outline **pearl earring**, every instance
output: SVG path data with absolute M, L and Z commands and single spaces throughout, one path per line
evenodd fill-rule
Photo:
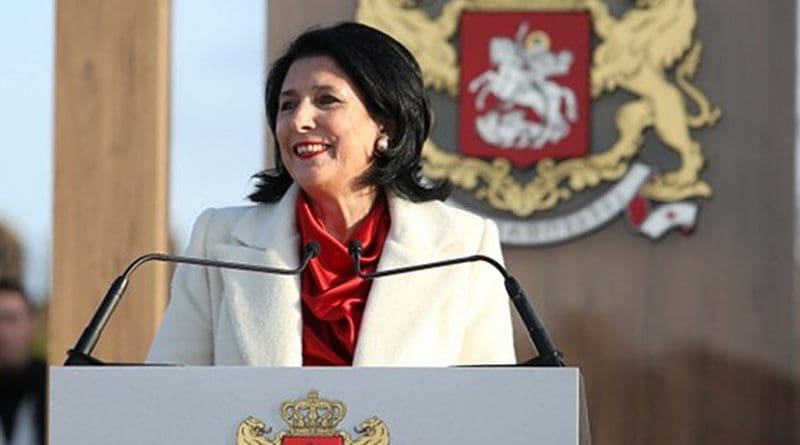
M 389 139 L 387 135 L 382 135 L 378 140 L 376 146 L 376 150 L 379 152 L 384 152 L 388 150 L 389 146 Z

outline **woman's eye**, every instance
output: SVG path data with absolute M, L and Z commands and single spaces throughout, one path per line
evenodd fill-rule
M 323 95 L 318 98 L 318 102 L 322 105 L 329 105 L 334 104 L 340 102 L 338 98 L 332 95 Z
M 285 111 L 290 110 L 294 108 L 294 102 L 292 101 L 285 101 L 279 104 L 279 111 Z

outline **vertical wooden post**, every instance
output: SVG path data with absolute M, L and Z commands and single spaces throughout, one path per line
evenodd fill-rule
M 167 191 L 169 112 L 169 0 L 144 0 L 133 2 L 122 0 L 62 0 L 57 5 L 56 93 L 55 110 L 53 291 L 49 317 L 49 360 L 56 365 L 64 360 L 66 350 L 74 344 L 112 280 L 140 253 L 167 249 Z M 95 355 L 107 361 L 139 361 L 143 359 L 162 314 L 167 294 L 167 269 L 160 265 L 146 265 L 136 273 L 125 298 L 112 319 Z

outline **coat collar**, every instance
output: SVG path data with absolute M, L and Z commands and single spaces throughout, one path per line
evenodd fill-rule
M 286 236 L 294 236 L 298 235 L 295 221 L 296 203 L 300 189 L 293 183 L 284 195 L 277 203 L 269 205 L 257 205 L 252 207 L 240 218 L 231 231 L 232 236 L 243 245 L 263 250 L 273 247 L 286 244 Z
M 302 318 L 299 277 L 292 277 L 223 270 L 224 296 L 245 364 L 256 365 L 302 365 Z M 441 274 L 420 272 L 413 279 L 406 276 L 386 278 L 374 281 L 367 302 L 354 358 L 354 365 L 414 364 L 414 351 L 404 351 L 405 338 L 429 308 L 431 297 L 420 289 L 442 289 Z M 247 210 L 233 227 L 231 234 L 240 245 L 220 245 L 214 254 L 221 260 L 251 262 L 275 267 L 294 268 L 299 262 L 300 237 L 296 227 L 296 204 L 299 188 L 294 184 L 276 204 L 255 206 Z M 391 218 L 391 224 L 377 270 L 383 270 L 452 257 L 449 247 L 457 242 L 458 229 L 441 223 L 450 219 L 438 214 L 444 211 L 440 203 L 414 203 L 390 194 L 388 198 Z
M 430 202 L 414 203 L 388 192 L 388 200 L 391 218 L 391 224 L 386 243 L 395 244 L 392 248 L 397 250 L 398 255 L 402 253 L 416 257 L 434 253 L 434 249 L 439 250 L 449 247 L 458 240 L 453 230 L 458 228 L 442 223 L 450 220 L 436 213 L 442 213 L 441 207 Z M 234 226 L 231 232 L 234 238 L 245 246 L 265 250 L 286 244 L 286 237 L 299 236 L 296 226 L 296 203 L 300 188 L 293 183 L 283 197 L 276 204 L 252 206 Z

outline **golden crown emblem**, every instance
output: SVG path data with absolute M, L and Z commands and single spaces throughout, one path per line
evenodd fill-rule
M 344 403 L 340 401 L 321 398 L 317 391 L 311 390 L 306 398 L 285 401 L 281 405 L 281 417 L 295 434 L 302 435 L 314 435 L 325 434 L 333 432 L 346 415 L 347 409 Z
M 293 444 L 299 440 L 310 443 L 316 443 L 318 438 L 327 438 L 340 445 L 390 445 L 389 430 L 385 423 L 377 417 L 372 417 L 361 422 L 354 430 L 361 436 L 355 438 L 345 431 L 336 429 L 347 413 L 346 405 L 341 401 L 321 398 L 317 390 L 311 390 L 305 398 L 284 401 L 281 405 L 280 415 L 290 429 L 279 431 L 272 439 L 267 436 L 273 431 L 264 421 L 251 416 L 242 421 L 237 428 L 236 445 L 282 445 L 291 439 Z

